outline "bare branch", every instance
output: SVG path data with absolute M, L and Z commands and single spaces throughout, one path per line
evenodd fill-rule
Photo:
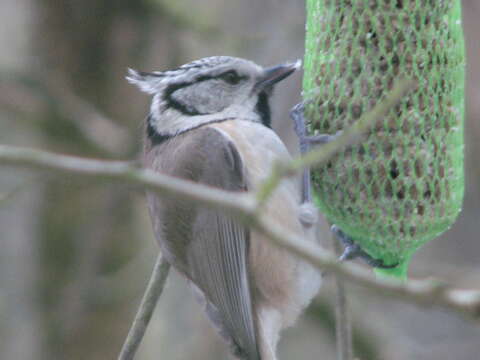
M 353 360 L 352 324 L 349 311 L 348 300 L 345 284 L 341 279 L 335 276 L 334 282 L 335 284 L 335 314 L 337 357 L 338 360 Z M 330 239 L 333 245 L 334 253 L 339 257 L 342 253 L 341 244 L 330 231 Z
M 0 145 L 0 164 L 25 167 L 65 174 L 72 174 L 90 178 L 111 180 L 144 187 L 164 195 L 172 195 L 203 204 L 227 209 L 239 214 L 250 213 L 254 208 L 254 200 L 248 195 L 219 190 L 211 187 L 160 174 L 147 169 L 140 169 L 138 163 L 130 161 L 104 161 L 63 155 L 20 147 Z
M 314 266 L 333 273 L 346 281 L 363 286 L 380 296 L 387 296 L 421 306 L 440 306 L 479 321 L 480 317 L 480 291 L 456 289 L 442 282 L 431 280 L 413 280 L 403 283 L 389 279 L 375 278 L 371 272 L 358 265 L 350 263 L 339 263 L 334 255 L 290 232 L 281 224 L 274 223 L 257 212 L 254 195 L 228 192 L 201 185 L 138 168 L 130 162 L 92 160 L 24 148 L 0 145 L 0 164 L 25 167 L 65 174 L 74 174 L 80 177 L 103 179 L 141 186 L 165 195 L 174 195 L 201 204 L 232 211 L 268 237 L 273 243 L 303 258 Z
M 341 263 L 328 252 L 296 236 L 283 227 L 264 218 L 260 218 L 254 225 L 276 244 L 296 254 L 318 268 L 331 272 L 349 282 L 366 287 L 377 295 L 390 297 L 421 306 L 440 306 L 480 321 L 480 290 L 466 290 L 453 288 L 443 281 L 435 280 L 410 280 L 403 283 L 397 280 L 382 278 L 375 278 L 369 271 L 358 265 L 351 263 Z
M 154 309 L 163 290 L 169 271 L 170 266 L 163 258 L 160 253 L 156 261 L 153 272 L 134 320 L 121 350 L 118 360 L 132 360 L 142 340 L 153 313 Z

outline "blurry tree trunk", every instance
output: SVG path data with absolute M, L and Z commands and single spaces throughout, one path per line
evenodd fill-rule
M 38 302 L 38 297 L 40 286 L 38 279 L 39 269 L 38 233 L 39 203 L 43 199 L 41 186 L 31 184 L 31 176 L 26 176 L 27 180 L 18 181 L 18 175 L 26 173 L 17 171 L 10 174 L 3 173 L 0 177 L 0 187 L 8 192 L 1 194 L 7 197 L 0 201 L 0 226 L 1 230 L 0 241 L 0 293 L 0 311 L 1 315 L 0 326 L 2 333 L 0 340 L 0 359 L 13 359 L 36 360 L 43 351 L 44 341 L 41 308 Z M 9 189 L 13 192 L 8 194 Z
M 38 233 L 43 271 L 38 274 L 43 288 L 42 307 L 48 324 L 46 358 L 95 359 L 114 358 L 121 344 L 126 328 L 118 314 L 123 313 L 135 284 L 124 284 L 122 297 L 117 298 L 106 296 L 107 289 L 98 288 L 97 277 L 118 271 L 133 256 L 141 245 L 135 237 L 133 222 L 132 193 L 119 187 L 102 188 L 95 184 L 78 184 L 67 179 L 49 181 L 45 187 L 46 201 L 42 202 L 38 219 L 41 229 Z M 140 102 L 129 100 L 123 84 L 125 71 L 134 53 L 139 58 L 147 54 L 152 42 L 150 36 L 153 23 L 158 23 L 165 28 L 157 36 L 157 41 L 168 41 L 174 31 L 158 9 L 153 12 L 154 2 L 140 1 L 74 1 L 39 0 L 36 4 L 35 38 L 33 51 L 38 57 L 32 67 L 32 74 L 59 89 L 64 88 L 112 119 L 115 123 L 130 129 L 131 139 L 125 142 L 120 154 L 108 154 L 86 141 L 73 121 L 67 110 L 59 111 L 61 98 L 55 96 L 50 111 L 41 115 L 41 129 L 50 148 L 63 152 L 102 157 L 108 156 L 136 158 L 139 147 L 142 118 L 133 117 L 140 112 L 132 104 Z M 112 134 L 99 127 L 100 139 L 107 141 Z M 101 351 L 92 351 L 100 340 L 104 344 Z M 175 45 L 163 43 L 164 47 L 173 50 Z
M 38 275 L 40 271 L 39 246 L 39 228 L 40 204 L 43 199 L 43 187 L 37 183 L 35 177 L 24 171 L 15 171 L 3 168 L 0 172 L 0 359 L 14 359 L 37 360 L 43 352 L 45 343 L 43 333 L 42 310 L 38 300 L 40 287 Z M 4 69 L 22 69 L 27 65 L 29 57 L 28 49 L 29 37 L 18 35 L 17 27 L 23 28 L 23 34 L 28 34 L 30 29 L 29 22 L 32 14 L 29 10 L 32 0 L 2 0 L 0 4 L 0 21 L 2 25 L 0 40 L 3 49 L 0 53 L 0 71 Z M 0 143 L 28 144 L 30 146 L 41 146 L 43 137 L 32 134 L 25 134 L 16 124 L 16 119 L 0 109 Z M 11 48 L 4 45 L 14 43 Z

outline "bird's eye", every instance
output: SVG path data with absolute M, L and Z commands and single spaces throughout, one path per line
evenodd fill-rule
M 232 70 L 225 72 L 218 76 L 221 78 L 221 79 L 229 84 L 234 85 L 238 84 L 243 78 L 244 77 L 239 76 L 239 75 L 236 71 Z

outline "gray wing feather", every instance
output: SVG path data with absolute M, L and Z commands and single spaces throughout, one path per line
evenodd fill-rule
M 237 355 L 250 359 L 258 359 L 258 355 L 252 309 L 250 289 L 246 264 L 248 251 L 248 231 L 241 225 L 231 219 L 226 215 L 213 210 L 203 210 L 198 219 L 198 225 L 193 227 L 197 238 L 193 241 L 189 258 L 192 280 L 215 309 L 208 311 L 211 319 L 233 340 Z
M 159 199 L 152 193 L 149 199 L 157 236 L 163 251 L 171 263 L 188 277 L 205 300 L 207 313 L 214 324 L 218 327 L 222 336 L 232 344 L 237 356 L 250 360 L 260 360 L 257 342 L 247 264 L 249 245 L 249 229 L 237 221 L 232 214 L 210 208 L 192 205 L 183 201 Z M 226 190 L 235 191 L 245 191 L 247 181 L 241 157 L 235 146 L 223 133 L 212 128 L 202 128 L 190 132 L 159 149 L 155 158 L 171 159 L 156 170 Z M 168 157 L 166 152 L 172 152 Z

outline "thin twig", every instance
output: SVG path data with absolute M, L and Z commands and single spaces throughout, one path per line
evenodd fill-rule
M 352 325 L 349 311 L 347 294 L 343 280 L 336 276 L 334 276 L 335 290 L 336 293 L 335 298 L 336 336 L 337 356 L 337 360 L 353 360 L 353 355 L 352 330 Z M 338 257 L 342 251 L 339 241 L 330 232 L 330 236 L 335 253 Z
M 349 282 L 363 286 L 380 296 L 387 296 L 421 306 L 439 306 L 479 321 L 480 317 L 480 290 L 455 289 L 443 282 L 432 280 L 410 280 L 404 283 L 390 279 L 375 278 L 369 270 L 352 263 L 339 263 L 333 254 L 311 243 L 291 232 L 282 225 L 258 215 L 255 198 L 252 194 L 240 194 L 220 190 L 146 170 L 140 169 L 129 162 L 92 160 L 18 147 L 0 145 L 0 164 L 46 170 L 52 173 L 67 174 L 75 174 L 78 179 L 82 177 L 99 180 L 108 180 L 137 185 L 155 191 L 160 194 L 179 197 L 196 203 L 230 211 L 238 215 L 241 220 L 249 221 L 250 226 L 254 227 L 275 244 L 303 258 L 314 266 L 332 273 Z
M 161 254 L 157 258 L 154 269 L 134 320 L 119 355 L 118 360 L 132 360 L 142 340 L 153 313 L 154 309 L 163 290 L 169 271 L 170 265 L 166 262 Z

